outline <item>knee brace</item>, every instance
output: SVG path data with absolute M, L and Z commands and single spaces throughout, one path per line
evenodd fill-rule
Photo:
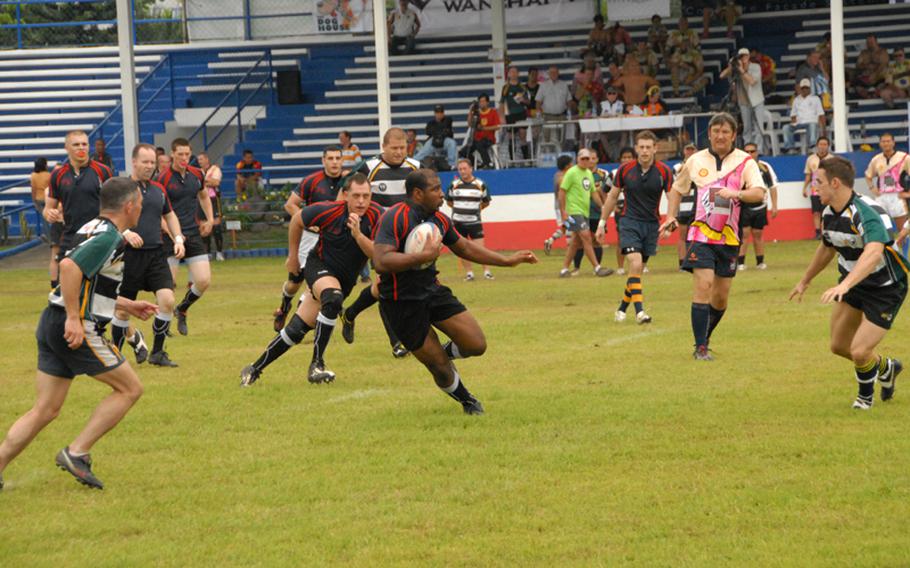
M 311 328 L 296 314 L 294 314 L 289 322 L 283 330 L 288 339 L 292 341 L 295 344 L 299 344 L 303 339 L 305 335 Z
M 342 309 L 343 305 L 344 295 L 341 290 L 332 288 L 330 288 L 323 291 L 320 296 L 321 312 L 325 317 L 333 320 L 338 316 Z

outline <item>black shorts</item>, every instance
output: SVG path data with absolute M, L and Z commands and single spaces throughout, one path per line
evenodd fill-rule
M 64 228 L 63 227 L 63 223 L 51 223 L 49 229 L 49 236 L 50 246 L 59 246 L 61 242 L 62 237 Z
M 410 351 L 414 351 L 422 347 L 430 330 L 431 325 L 445 320 L 468 310 L 465 306 L 456 298 L 448 287 L 437 285 L 433 289 L 428 297 L 422 300 L 380 300 L 381 307 L 384 311 L 390 326 L 404 346 Z
M 454 223 L 454 227 L 461 236 L 474 240 L 484 238 L 483 226 L 482 223 L 466 224 Z
M 676 218 L 678 225 L 690 225 L 694 222 L 695 218 L 695 213 L 694 209 L 690 211 L 678 213 Z
M 48 306 L 42 313 L 36 332 L 38 348 L 38 370 L 53 376 L 69 379 L 81 374 L 95 376 L 112 370 L 121 365 L 125 360 L 118 350 L 102 335 L 102 329 L 91 321 L 84 321 L 85 338 L 81 346 L 76 349 L 70 349 L 64 337 L 66 314 L 64 309 L 54 306 Z
M 750 228 L 760 230 L 767 226 L 768 222 L 767 207 L 764 207 L 760 209 L 754 209 L 746 207 L 741 208 L 740 225 L 741 228 Z
M 623 254 L 640 253 L 647 257 L 655 256 L 657 253 L 657 247 L 659 232 L 659 224 L 655 221 L 643 221 L 631 218 L 624 218 L 619 233 L 619 245 Z
M 736 276 L 739 247 L 730 245 L 716 245 L 690 241 L 687 249 L 685 258 L 681 268 L 692 273 L 693 269 L 712 269 L 717 277 L 732 278 Z
M 863 313 L 867 320 L 884 329 L 890 329 L 899 311 L 907 293 L 907 281 L 902 281 L 888 286 L 869 289 L 858 286 L 851 288 L 843 298 L 844 302 Z
M 306 266 L 301 271 L 308 287 L 312 292 L 315 282 L 322 278 L 330 276 L 336 278 L 341 285 L 344 296 L 348 296 L 356 283 L 357 277 L 356 273 L 353 278 L 346 278 L 330 268 L 315 253 L 311 253 L 307 258 Z
M 822 213 L 825 207 L 821 202 L 819 195 L 810 196 L 811 205 L 811 209 L 813 213 Z
M 195 235 L 185 236 L 184 246 L 185 252 L 183 260 L 201 256 L 208 256 L 207 250 L 201 236 L 197 234 Z M 163 249 L 166 253 L 168 257 L 174 257 L 173 251 L 174 243 L 167 235 L 163 235 Z
M 171 271 L 167 261 L 167 256 L 163 248 L 151 249 L 135 249 L 128 247 L 124 253 L 124 261 L 123 278 L 119 291 L 119 295 L 134 301 L 140 291 L 156 292 L 162 289 L 174 289 L 175 287 Z
M 582 215 L 572 214 L 574 215 L 568 215 L 572 222 L 567 224 L 567 232 L 576 232 L 589 231 L 590 227 L 589 222 L 586 216 Z

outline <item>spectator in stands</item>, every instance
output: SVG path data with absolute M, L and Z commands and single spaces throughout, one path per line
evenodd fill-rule
M 640 108 L 643 112 L 644 116 L 658 116 L 667 114 L 668 110 L 665 104 L 661 99 L 660 87 L 655 85 L 650 87 L 647 91 L 647 102 Z
M 114 167 L 112 158 L 109 153 L 106 152 L 106 143 L 102 138 L 98 138 L 95 142 L 95 152 L 89 157 L 93 160 L 100 162 L 104 164 L 114 172 Z
M 889 108 L 894 108 L 894 98 L 906 98 L 910 92 L 910 62 L 906 61 L 904 49 L 900 47 L 893 49 L 892 56 L 885 74 L 884 84 L 880 89 L 880 95 L 885 105 Z
M 586 70 L 582 75 L 581 81 L 576 84 L 573 95 L 577 105 L 577 115 L 580 117 L 586 117 L 597 116 L 601 101 L 605 98 L 603 86 L 600 82 L 594 81 L 592 70 Z
M 493 166 L 490 150 L 496 142 L 496 132 L 500 127 L 501 121 L 496 109 L 490 107 L 490 100 L 488 95 L 482 93 L 478 98 L 477 105 L 472 105 L 468 114 L 468 123 L 473 130 L 472 143 L 469 153 L 469 157 L 476 151 L 480 153 L 481 161 L 480 167 L 486 169 L 492 168 Z
M 830 78 L 824 69 L 821 63 L 821 56 L 817 51 L 813 50 L 807 56 L 806 60 L 797 67 L 794 76 L 797 85 L 800 85 L 804 79 L 810 80 L 810 93 L 822 99 L 823 107 L 829 108 L 830 105 L 825 105 L 825 98 L 830 99 Z
M 874 34 L 868 34 L 866 40 L 866 48 L 861 51 L 858 57 L 852 80 L 852 84 L 857 95 L 862 98 L 871 98 L 875 96 L 875 87 L 884 80 L 888 65 L 889 59 L 887 51 L 879 45 Z
M 613 58 L 613 44 L 611 31 L 605 28 L 604 17 L 598 14 L 594 18 L 594 26 L 589 33 L 587 48 L 585 54 L 590 53 L 598 58 L 602 58 L 605 61 Z
M 617 21 L 611 30 L 611 36 L 613 48 L 613 60 L 617 62 L 623 61 L 626 55 L 632 52 L 633 45 L 631 37 L 628 31 L 622 26 L 621 22 Z
M 671 31 L 668 37 L 667 46 L 669 53 L 664 52 L 665 62 L 669 61 L 668 56 L 672 56 L 685 42 L 690 46 L 699 46 L 699 41 L 698 34 L 693 30 L 689 28 L 688 19 L 684 16 L 679 19 L 678 25 L 678 29 Z
M 546 122 L 564 121 L 572 99 L 568 84 L 559 78 L 559 70 L 557 66 L 551 65 L 548 70 L 548 80 L 542 83 L 536 97 L 536 103 L 539 113 Z M 543 129 L 543 138 L 542 143 L 556 144 L 561 150 L 565 131 L 564 127 L 550 127 Z
M 535 67 L 529 67 L 527 75 L 527 80 L 524 86 L 527 93 L 528 102 L 527 107 L 527 116 L 532 117 L 536 117 L 537 113 L 537 105 L 536 100 L 540 88 L 539 75 L 539 70 Z
M 665 55 L 669 33 L 666 27 L 663 23 L 660 15 L 654 14 L 651 19 L 651 24 L 648 29 L 648 43 L 653 51 L 661 55 Z
M 398 5 L 398 9 L 393 10 L 387 21 L 388 33 L 390 40 L 390 55 L 398 54 L 400 49 L 402 54 L 410 54 L 414 52 L 415 43 L 415 39 L 420 29 L 420 21 L 417 12 L 409 6 L 408 0 L 399 0 Z
M 634 55 L 638 61 L 640 66 L 645 74 L 656 78 L 657 76 L 659 64 L 659 58 L 656 52 L 651 47 L 649 43 L 643 41 L 638 43 Z
M 761 67 L 756 63 L 752 63 L 750 51 L 746 48 L 741 48 L 737 53 L 737 58 L 721 72 L 720 78 L 730 78 L 740 112 L 743 128 L 742 136 L 744 144 L 755 144 L 760 153 L 763 145 L 763 136 L 761 128 L 761 118 L 765 112 L 761 78 Z
M 594 72 L 594 81 L 603 82 L 603 77 L 601 67 L 594 56 L 589 51 L 583 58 L 582 64 L 579 70 L 574 74 L 574 83 L 580 82 L 585 71 L 590 70 Z
M 795 152 L 794 143 L 794 134 L 797 129 L 806 129 L 807 146 L 813 147 L 818 139 L 820 131 L 824 129 L 826 122 L 824 110 L 819 97 L 811 94 L 811 87 L 809 79 L 803 79 L 799 85 L 799 95 L 793 101 L 790 113 L 790 123 L 783 126 L 784 144 L 782 148 L 784 152 Z
M 50 227 L 43 215 L 46 197 L 50 179 L 50 173 L 47 166 L 47 159 L 43 157 L 35 158 L 33 171 L 30 176 L 30 185 L 33 204 L 38 214 L 38 221 L 41 225 L 42 229 L 41 234 L 42 239 L 49 243 L 53 246 L 53 242 L 50 237 Z M 57 270 L 52 270 L 52 275 Z
M 624 102 L 619 96 L 618 90 L 614 86 L 609 86 L 606 90 L 605 98 L 601 103 L 601 117 L 615 118 L 625 115 L 625 106 Z M 627 134 L 621 130 L 602 133 L 600 137 L 602 147 L 606 149 L 609 157 L 613 157 L 612 149 L 622 147 Z
M 529 100 L 527 89 L 519 80 L 519 69 L 515 66 L 509 66 L 507 81 L 503 88 L 499 99 L 500 113 L 504 118 L 507 125 L 513 125 L 526 119 Z M 513 147 L 520 146 L 523 154 L 527 155 L 525 144 L 526 129 L 522 128 L 507 129 L 506 133 L 509 141 L 510 158 L 517 159 L 513 154 Z
M 342 166 L 343 170 L 350 170 L 354 168 L 356 164 L 363 160 L 359 147 L 355 144 L 352 143 L 352 134 L 348 131 L 344 130 L 339 133 L 339 142 L 342 149 Z
M 247 192 L 255 194 L 259 187 L 262 173 L 262 163 L 255 159 L 253 152 L 249 149 L 244 149 L 242 153 L 242 159 L 235 165 L 236 173 L 235 188 L 236 194 L 242 201 L 248 198 Z
M 816 45 L 815 51 L 819 53 L 821 64 L 826 74 L 830 77 L 831 73 L 831 61 L 832 57 L 831 44 L 831 32 L 826 32 L 823 37 L 822 41 Z
M 659 86 L 656 80 L 652 77 L 643 74 L 637 60 L 626 61 L 622 76 L 618 79 L 613 81 L 612 86 L 622 91 L 627 112 L 632 105 L 640 105 L 646 100 L 646 90 L 653 86 Z
M 752 48 L 750 53 L 751 61 L 759 65 L 761 72 L 761 79 L 763 92 L 773 93 L 776 89 L 776 62 L 769 56 L 760 52 L 758 48 Z
M 420 144 L 418 138 L 416 129 L 408 129 L 405 131 L 406 135 L 406 140 L 407 144 L 406 148 L 407 156 L 410 157 L 414 157 L 418 151 Z
M 690 88 L 693 95 L 701 91 L 706 86 L 706 80 L 704 76 L 704 64 L 702 55 L 697 47 L 690 45 L 688 41 L 683 41 L 670 59 L 671 77 L 674 96 L 680 97 L 680 83 Z
M 736 5 L 735 0 L 725 0 L 718 8 L 714 14 L 717 18 L 723 21 L 726 27 L 726 37 L 730 38 L 734 38 L 733 28 L 742 12 L 740 7 Z M 710 23 L 710 8 L 706 8 L 706 13 L 708 17 L 704 19 L 705 26 L 702 33 L 702 38 L 708 38 L 710 33 L 708 24 Z
M 425 133 L 427 138 L 423 145 L 414 157 L 421 162 L 432 154 L 442 151 L 445 153 L 448 169 L 454 168 L 457 158 L 457 145 L 454 137 L 453 120 L 445 114 L 444 105 L 436 105 L 434 109 L 434 119 L 426 124 Z

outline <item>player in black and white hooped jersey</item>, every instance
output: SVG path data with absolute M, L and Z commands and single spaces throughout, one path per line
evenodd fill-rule
M 461 235 L 474 241 L 480 246 L 484 246 L 484 234 L 481 213 L 492 201 L 486 184 L 480 179 L 474 176 L 471 162 L 466 159 L 460 159 L 457 163 L 458 176 L 454 179 L 446 191 L 445 198 L 447 203 L 452 210 L 452 218 L 456 231 Z M 459 259 L 460 263 L 466 272 L 465 281 L 471 281 L 475 280 L 472 265 L 468 260 Z M 482 265 L 484 279 L 491 280 L 495 279 L 487 266 Z
M 360 173 L 347 178 L 340 201 L 324 201 L 305 207 L 292 219 L 289 232 L 288 272 L 295 275 L 303 271 L 308 288 L 291 320 L 270 343 L 258 359 L 241 371 L 241 386 L 249 386 L 258 380 L 265 368 L 295 345 L 301 342 L 308 331 L 315 329 L 313 353 L 307 379 L 312 383 L 326 383 L 335 380 L 335 373 L 325 367 L 324 356 L 344 300 L 350 293 L 357 280 L 359 272 L 373 252 L 372 234 L 377 226 L 381 211 L 377 205 L 371 203 L 371 191 L 367 178 Z M 305 266 L 301 267 L 297 252 L 301 236 L 307 229 L 318 234 L 318 241 L 309 253 Z
M 438 387 L 462 405 L 466 414 L 484 414 L 483 406 L 466 388 L 451 360 L 482 355 L 486 349 L 486 340 L 478 322 L 448 288 L 438 282 L 435 262 L 443 244 L 461 258 L 484 264 L 500 266 L 515 266 L 521 263 L 536 263 L 537 259 L 531 251 L 518 251 L 508 257 L 488 249 L 458 234 L 450 218 L 439 211 L 444 199 L 441 183 L 435 171 L 421 168 L 408 176 L 406 182 L 407 200 L 386 210 L 382 216 L 374 240 L 373 260 L 375 268 L 381 275 L 379 286 L 381 307 L 385 310 L 389 323 L 403 344 L 431 373 Z M 438 230 L 438 235 L 428 238 L 423 248 L 417 252 L 404 252 L 410 232 L 423 223 L 432 223 Z M 433 328 L 442 332 L 451 339 L 443 345 Z

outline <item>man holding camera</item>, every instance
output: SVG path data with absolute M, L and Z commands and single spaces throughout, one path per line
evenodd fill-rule
M 764 113 L 764 97 L 761 78 L 761 66 L 756 63 L 752 63 L 749 49 L 741 48 L 737 53 L 736 59 L 731 59 L 728 65 L 721 73 L 720 77 L 725 78 L 729 77 L 733 85 L 743 124 L 743 144 L 755 144 L 761 154 L 763 146 L 763 133 L 761 127 L 761 117 Z
M 436 105 L 434 109 L 435 118 L 427 123 L 425 131 L 427 139 L 421 148 L 415 154 L 415 159 L 422 163 L 428 157 L 443 149 L 446 155 L 447 165 L 449 169 L 455 164 L 457 157 L 457 145 L 454 138 L 453 122 L 451 117 L 446 116 L 443 105 Z

